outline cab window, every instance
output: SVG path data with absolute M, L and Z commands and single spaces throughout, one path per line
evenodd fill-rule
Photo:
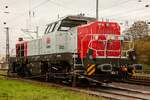
M 66 19 L 62 20 L 60 27 L 59 26 L 58 31 L 67 31 L 73 27 L 76 27 L 80 25 L 86 24 L 88 22 L 85 20 L 73 20 L 69 19 Z

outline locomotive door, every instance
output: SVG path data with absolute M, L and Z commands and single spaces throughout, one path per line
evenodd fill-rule
M 56 52 L 58 53 L 62 53 L 67 52 L 67 40 L 68 32 L 61 32 L 63 31 L 56 33 Z

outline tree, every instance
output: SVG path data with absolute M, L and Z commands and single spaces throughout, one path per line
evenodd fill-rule
M 125 32 L 126 35 L 130 35 L 131 36 L 135 39 L 141 38 L 145 37 L 149 35 L 149 29 L 148 24 L 144 21 L 138 21 L 136 22 L 126 31 Z
M 138 63 L 146 64 L 150 65 L 150 37 L 146 37 L 144 38 L 135 40 L 134 42 L 135 44 L 135 51 L 136 49 Z

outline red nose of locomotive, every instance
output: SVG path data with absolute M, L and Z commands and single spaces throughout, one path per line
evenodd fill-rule
M 100 58 L 109 58 L 116 57 L 120 56 L 121 44 L 120 39 L 119 41 L 120 35 L 120 28 L 118 24 L 117 23 L 109 22 L 94 22 L 89 25 L 85 25 L 78 28 L 78 34 L 79 32 L 78 39 L 78 51 L 80 55 L 80 58 L 84 59 L 85 58 L 86 58 L 88 53 L 91 51 L 92 51 L 92 55 L 89 57 L 95 58 L 93 59 Z
M 109 78 L 112 71 L 112 65 L 111 59 L 118 58 L 119 58 L 121 54 L 120 49 L 121 51 L 121 42 L 119 38 L 120 38 L 120 28 L 118 24 L 117 23 L 109 22 L 97 22 L 99 21 L 78 27 L 78 53 L 80 54 L 80 58 L 82 59 L 87 70 L 86 69 L 86 74 L 89 76 L 94 76 L 97 80 L 101 79 L 99 80 L 111 79 Z

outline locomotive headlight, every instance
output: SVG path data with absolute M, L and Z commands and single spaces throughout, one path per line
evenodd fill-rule
M 116 40 L 116 36 L 112 35 L 108 35 L 107 38 L 107 40 Z
M 111 35 L 108 35 L 107 38 L 107 40 L 111 40 Z
M 116 74 L 115 71 L 112 71 L 111 74 L 114 75 Z
M 99 36 L 97 35 L 95 35 L 94 38 L 94 40 L 98 40 Z
M 110 23 L 108 21 L 106 24 L 106 27 L 109 27 L 110 25 Z
M 112 40 L 116 40 L 116 36 L 112 36 L 111 38 Z
M 118 39 L 119 40 L 124 40 L 124 37 L 123 36 L 119 36 Z

